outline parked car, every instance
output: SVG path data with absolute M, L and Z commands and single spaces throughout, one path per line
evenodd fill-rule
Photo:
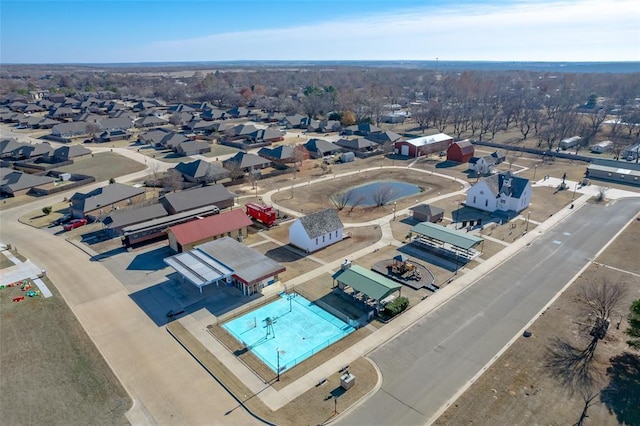
M 85 218 L 81 218 L 83 219 L 75 219 L 71 220 L 68 224 L 64 225 L 64 230 L 67 231 L 77 228 L 86 224 L 87 224 L 87 219 Z
M 52 222 L 52 226 L 55 226 L 62 225 L 70 221 L 71 219 L 71 215 L 69 214 L 65 214 L 65 215 L 57 219 Z

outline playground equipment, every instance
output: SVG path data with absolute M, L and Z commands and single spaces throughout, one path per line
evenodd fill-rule
M 420 280 L 421 276 L 419 271 L 415 264 L 409 261 L 404 255 L 399 255 L 393 258 L 393 262 L 386 267 L 392 274 L 397 275 L 405 279 L 413 279 Z

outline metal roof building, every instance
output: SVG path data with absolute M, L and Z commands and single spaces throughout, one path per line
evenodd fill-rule
M 195 249 L 188 252 L 178 254 L 164 259 L 165 263 L 173 268 L 185 279 L 186 279 L 198 288 L 202 293 L 202 287 L 214 283 L 219 284 L 220 281 L 228 281 L 233 274 L 233 270 L 200 250 Z
M 357 265 L 353 265 L 346 260 L 342 265 L 340 270 L 331 276 L 338 284 L 338 288 L 344 291 L 349 287 L 353 290 L 352 297 L 357 298 L 361 295 L 373 301 L 369 304 L 380 306 L 381 302 L 396 293 L 401 294 L 402 285 L 395 282 L 374 271 L 369 270 Z

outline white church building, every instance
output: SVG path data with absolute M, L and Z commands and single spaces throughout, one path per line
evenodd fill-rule
M 507 171 L 484 178 L 467 190 L 466 202 L 466 206 L 475 208 L 492 213 L 498 211 L 513 211 L 518 213 L 528 207 L 531 200 L 532 188 L 530 180 L 513 175 L 510 171 Z

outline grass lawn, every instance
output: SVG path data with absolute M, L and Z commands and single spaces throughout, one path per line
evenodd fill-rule
M 2 337 L 0 348 L 0 361 L 2 368 L 0 379 L 0 416 L 3 424 L 10 425 L 62 424 L 69 425 L 124 425 L 129 423 L 124 415 L 131 405 L 129 397 L 52 283 L 44 277 L 45 282 L 54 296 L 46 299 L 42 297 L 25 298 L 22 302 L 12 302 L 13 297 L 25 295 L 18 287 L 0 289 L 0 333 Z
M 144 165 L 130 159 L 111 152 L 105 152 L 96 154 L 90 157 L 74 160 L 74 164 L 62 167 L 56 170 L 62 172 L 76 173 L 94 176 L 98 182 L 140 171 L 145 169 Z
M 0 269 L 4 269 L 10 267 L 14 265 L 4 254 L 0 253 Z

